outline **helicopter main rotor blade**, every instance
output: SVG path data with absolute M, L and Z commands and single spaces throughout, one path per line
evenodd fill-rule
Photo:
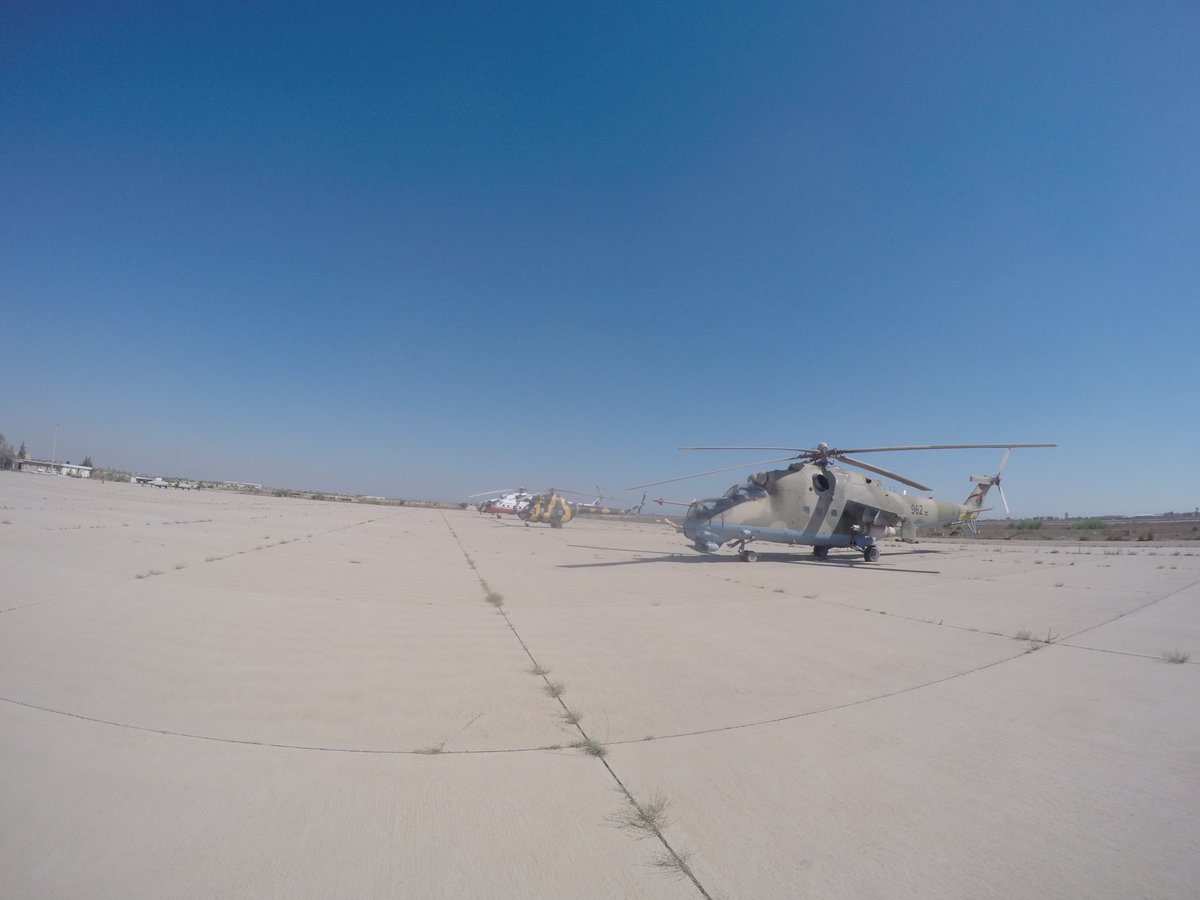
M 814 452 L 802 448 L 769 446 L 688 446 L 678 448 L 683 451 L 710 450 L 731 450 L 746 451 L 750 450 L 783 451 L 798 453 L 803 453 Z
M 942 445 L 918 445 L 844 449 L 836 448 L 829 450 L 830 455 L 854 454 L 873 452 L 889 452 L 935 450 L 978 449 L 1003 449 L 1010 450 L 1014 448 L 1054 448 L 1058 444 L 1046 443 L 998 443 L 996 444 L 964 444 Z
M 746 450 L 789 451 L 813 458 L 877 452 L 895 452 L 937 450 L 980 449 L 1049 448 L 1058 446 L 1052 443 L 996 443 L 992 444 L 909 445 L 860 448 L 833 448 L 827 447 L 803 448 L 768 446 L 692 446 L 679 448 L 686 451 L 703 450 Z
M 933 489 L 891 471 L 839 454 L 835 457 L 840 461 L 875 473 L 915 488 L 922 491 L 932 491 Z
M 1007 501 L 1002 488 L 997 482 L 996 487 L 1001 499 L 1005 509 L 1006 516 L 1011 518 L 1011 515 Z
M 796 457 L 786 457 L 725 467 L 650 483 L 633 486 L 625 489 L 630 491 L 689 479 L 733 470 L 742 469 L 779 462 L 792 461 Z
M 481 492 L 469 495 L 469 497 L 475 497 L 487 495 L 501 495 L 511 493 L 523 493 L 525 488 L 505 488 Z

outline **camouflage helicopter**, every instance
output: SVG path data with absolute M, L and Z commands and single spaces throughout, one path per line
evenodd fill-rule
M 687 447 L 683 450 L 786 450 L 796 455 L 749 464 L 789 463 L 785 468 L 756 473 L 720 497 L 695 501 L 689 506 L 681 530 L 698 552 L 715 553 L 724 545 L 736 547 L 742 561 L 755 562 L 758 554 L 746 546 L 755 541 L 812 546 L 815 557 L 825 560 L 831 548 L 845 547 L 859 550 L 868 563 L 879 560 L 878 538 L 896 536 L 902 541 L 916 542 L 917 528 L 963 525 L 973 526 L 989 489 L 1000 484 L 1000 472 L 1013 448 L 1056 447 L 1052 444 L 980 444 L 907 446 L 836 449 L 822 443 L 812 449 L 772 447 Z M 835 461 L 927 492 L 933 489 L 849 455 L 862 453 L 955 449 L 1006 449 L 996 475 L 971 477 L 975 487 L 962 504 L 889 491 L 879 479 L 833 465 Z M 734 466 L 638 486 L 643 488 L 739 468 Z
M 494 515 L 498 518 L 503 514 L 515 515 L 527 525 L 535 523 L 547 523 L 553 528 L 560 528 L 582 511 L 598 514 L 630 512 L 599 506 L 603 497 L 598 495 L 595 501 L 588 503 L 567 500 L 566 495 L 584 496 L 580 492 L 551 488 L 532 494 L 522 487 L 498 496 L 491 496 L 477 505 L 480 513 Z M 495 490 L 472 495 L 472 497 L 495 495 Z
M 560 528 L 574 517 L 573 505 L 562 496 L 563 492 L 551 488 L 546 491 L 532 496 L 528 504 L 518 511 L 518 515 L 527 526 L 533 523 L 547 523 L 553 528 Z

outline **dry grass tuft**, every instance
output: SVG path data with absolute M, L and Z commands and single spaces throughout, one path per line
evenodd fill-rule
M 562 696 L 565 691 L 565 686 L 562 682 L 554 681 L 548 681 L 543 688 L 547 695 L 556 699 Z
M 691 854 L 687 851 L 680 852 L 664 851 L 655 856 L 651 863 L 653 867 L 678 879 L 688 878 L 694 880 L 694 875 L 690 867 Z
M 1187 662 L 1190 657 L 1190 652 L 1178 650 L 1164 651 L 1163 659 L 1169 663 L 1182 664 Z
M 599 758 L 604 758 L 607 753 L 607 749 L 601 742 L 589 737 L 583 740 L 575 742 L 570 745 L 576 749 L 580 749 L 592 756 Z
M 1059 639 L 1059 635 L 1048 628 L 1045 638 L 1034 639 L 1029 648 L 1031 651 L 1040 649 L 1045 646 L 1052 644 Z
M 664 795 L 655 791 L 646 802 L 640 803 L 630 798 L 624 808 L 619 812 L 609 817 L 609 822 L 616 827 L 632 832 L 639 839 L 650 837 L 660 837 L 662 832 L 669 825 L 668 814 L 670 804 Z
M 500 593 L 492 591 L 488 593 L 485 599 L 487 603 L 491 604 L 497 607 L 503 606 L 504 598 Z

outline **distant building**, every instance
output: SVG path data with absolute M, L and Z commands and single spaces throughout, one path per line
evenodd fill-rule
M 37 474 L 58 475 L 64 475 L 72 477 L 91 478 L 92 467 L 60 462 L 55 462 L 26 458 L 16 460 L 19 471 Z

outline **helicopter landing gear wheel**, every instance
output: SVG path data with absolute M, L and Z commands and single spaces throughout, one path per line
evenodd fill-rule
M 864 558 L 866 562 L 877 562 L 879 558 L 879 551 L 877 547 L 872 545 L 872 546 L 865 548 L 863 552 Z
M 742 561 L 751 563 L 756 562 L 758 558 L 758 554 L 752 550 L 743 549 L 739 551 L 739 557 Z
M 822 546 L 813 546 L 813 555 L 820 560 L 825 560 L 828 556 L 828 547 Z

